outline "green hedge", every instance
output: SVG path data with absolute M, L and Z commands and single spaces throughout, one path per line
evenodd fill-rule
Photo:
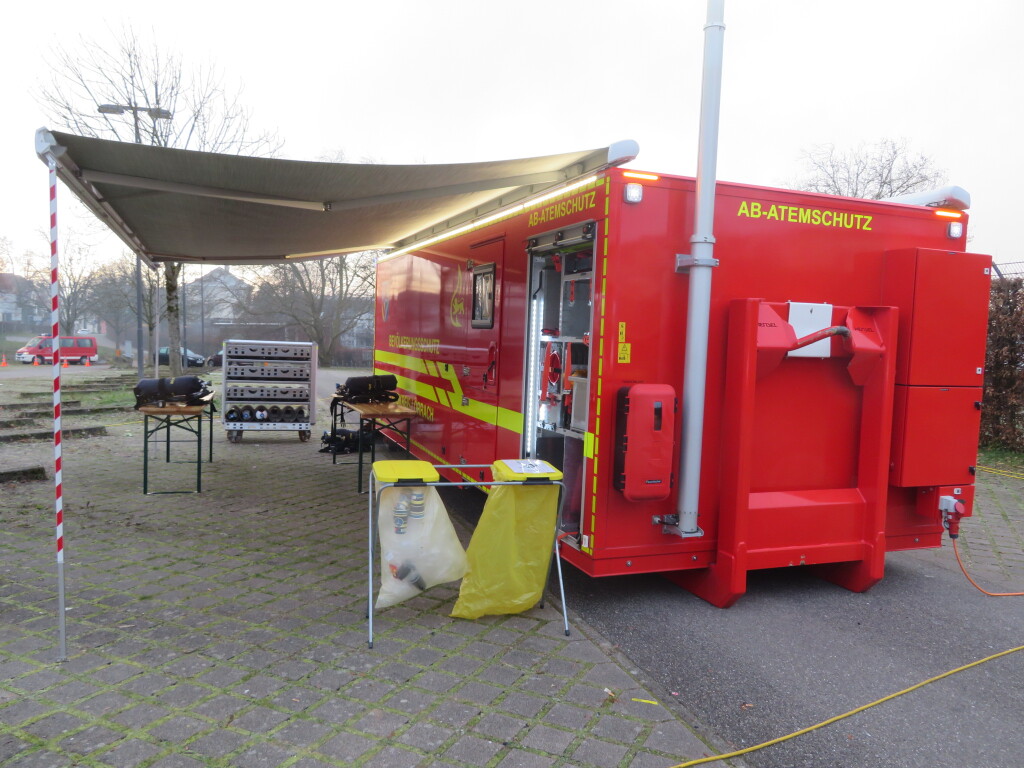
M 1024 452 L 1024 281 L 1020 278 L 993 279 L 991 291 L 986 360 L 985 388 L 981 430 L 981 445 Z

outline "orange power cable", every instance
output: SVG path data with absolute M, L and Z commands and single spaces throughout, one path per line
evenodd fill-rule
M 963 573 L 970 583 L 977 589 L 986 595 L 995 597 L 1002 596 L 1024 596 L 1024 592 L 1003 592 L 997 593 L 988 591 L 977 584 L 967 572 L 962 561 L 958 550 L 957 539 L 953 539 L 953 549 L 958 563 Z

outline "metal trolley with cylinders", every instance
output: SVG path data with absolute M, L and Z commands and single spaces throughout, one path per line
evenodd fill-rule
M 297 431 L 301 442 L 309 441 L 316 420 L 315 393 L 317 346 L 315 342 L 236 340 L 223 341 L 223 379 L 222 420 L 229 442 L 240 442 L 245 431 Z

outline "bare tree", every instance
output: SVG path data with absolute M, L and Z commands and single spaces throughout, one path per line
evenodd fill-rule
M 134 266 L 134 258 L 128 253 L 122 259 L 100 266 L 95 272 L 89 298 L 89 309 L 91 314 L 106 323 L 108 330 L 108 335 L 112 335 L 119 351 L 123 340 L 129 336 L 135 315 Z
M 161 48 L 154 40 L 143 40 L 131 27 L 125 27 L 110 40 L 82 40 L 76 49 L 59 48 L 51 65 L 51 83 L 42 90 L 41 100 L 52 120 L 79 135 L 214 152 L 269 156 L 280 150 L 280 140 L 272 132 L 254 133 L 250 126 L 250 112 L 239 103 L 240 90 L 227 87 L 221 74 L 214 68 L 185 69 L 180 57 Z M 178 290 L 181 264 L 166 262 L 163 267 L 171 350 L 181 347 Z M 180 356 L 169 355 L 172 376 L 181 374 Z M 98 106 L 106 104 L 122 107 L 121 114 L 99 113 Z
M 59 324 L 64 333 L 73 333 L 89 312 L 91 291 L 95 278 L 95 270 L 92 265 L 89 246 L 77 239 L 74 233 L 66 230 L 62 238 L 61 268 L 58 275 L 58 288 L 61 299 L 59 306 Z M 51 281 L 49 257 L 34 253 L 26 253 L 26 266 L 25 275 L 33 284 L 35 302 L 49 317 Z
M 331 364 L 341 338 L 355 329 L 373 311 L 371 298 L 373 294 L 376 252 L 349 254 L 327 259 L 293 262 L 260 268 L 256 288 L 245 307 L 250 316 L 278 322 L 284 327 L 295 329 L 310 340 L 317 342 L 321 363 Z
M 911 151 L 906 140 L 883 139 L 873 144 L 860 146 L 854 149 L 841 150 L 832 144 L 818 145 L 803 152 L 803 159 L 808 169 L 806 177 L 793 184 L 796 188 L 828 194 L 871 199 L 883 199 L 940 186 L 945 182 L 945 172 L 936 167 L 932 159 L 923 154 Z
M 143 275 L 142 306 L 141 311 L 142 321 L 147 331 L 147 343 L 150 348 L 154 349 L 156 328 L 166 308 L 162 298 L 158 274 L 150 270 L 144 270 Z M 134 284 L 135 256 L 129 252 L 124 252 L 119 260 L 109 265 L 110 290 L 119 290 L 119 296 L 113 300 L 119 305 L 123 302 L 133 317 L 138 317 Z M 137 355 L 142 351 L 136 351 Z
M 5 273 L 10 271 L 12 266 L 11 259 L 11 253 L 12 245 L 10 239 L 6 237 L 0 237 L 0 271 Z

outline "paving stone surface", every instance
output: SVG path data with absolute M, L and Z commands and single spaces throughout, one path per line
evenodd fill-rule
M 230 444 L 215 423 L 213 463 L 202 464 L 202 494 L 142 495 L 142 424 L 131 413 L 82 415 L 80 424 L 106 424 L 108 436 L 68 440 L 63 444 L 67 660 L 59 662 L 52 480 L 0 484 L 0 767 L 85 766 L 89 768 L 277 768 L 479 766 L 510 768 L 669 766 L 713 752 L 671 705 L 628 709 L 621 698 L 658 699 L 629 673 L 603 638 L 573 619 L 571 636 L 565 637 L 560 612 L 553 601 L 520 615 L 467 621 L 450 617 L 458 585 L 441 586 L 375 615 L 375 646 L 367 648 L 366 496 L 357 494 L 355 468 L 332 464 L 315 442 L 301 444 L 294 433 L 248 433 L 240 444 Z M 151 463 L 150 490 L 180 490 L 194 487 L 194 464 Z M 52 445 L 37 442 L 0 445 L 0 465 L 52 464 Z M 1008 553 L 999 567 L 1024 569 Z M 967 551 L 978 560 L 983 555 L 972 541 Z M 1013 535 L 1002 526 L 992 537 Z

